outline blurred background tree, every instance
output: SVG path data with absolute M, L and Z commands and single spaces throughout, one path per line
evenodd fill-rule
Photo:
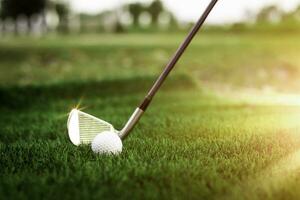
M 68 22 L 69 24 L 69 18 L 70 12 L 69 8 L 67 4 L 62 2 L 58 2 L 54 4 L 56 13 L 57 13 L 58 18 L 59 22 L 58 24 L 57 31 L 61 33 L 67 33 L 69 31 L 69 27 Z
M 156 0 L 154 1 L 149 5 L 148 10 L 149 13 L 151 17 L 151 21 L 153 26 L 157 26 L 158 24 L 159 17 L 160 15 L 164 10 L 164 8 L 162 2 L 160 0 Z
M 141 3 L 133 3 L 128 5 L 128 10 L 133 20 L 133 25 L 137 27 L 140 25 L 139 22 L 140 17 L 144 10 L 145 10 L 144 7 Z
M 257 18 L 256 18 L 258 23 L 277 23 L 281 21 L 283 15 L 283 11 L 280 9 L 275 5 L 272 5 L 265 7 L 257 14 Z
M 1 3 L 1 15 L 2 19 L 6 19 L 10 18 L 14 20 L 15 21 L 17 20 L 19 16 L 24 16 L 27 18 L 27 22 L 28 30 L 32 29 L 32 22 L 31 18 L 35 15 L 41 14 L 39 15 L 45 16 L 44 13 L 47 4 L 47 0 L 25 0 L 27 1 L 21 0 L 2 0 Z M 18 29 L 16 27 L 14 32 L 18 33 Z
M 300 20 L 300 6 L 298 6 L 294 11 L 286 13 L 283 16 L 283 21 L 285 21 L 287 23 L 293 24 L 299 26 Z

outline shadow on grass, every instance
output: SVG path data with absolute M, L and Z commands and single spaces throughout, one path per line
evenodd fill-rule
M 109 80 L 99 81 L 90 81 L 68 82 L 63 82 L 58 84 L 44 85 L 16 86 L 0 88 L 0 109 L 2 108 L 15 110 L 27 107 L 33 104 L 46 104 L 52 101 L 64 99 L 77 99 L 83 96 L 88 97 L 115 97 L 129 95 L 134 95 L 142 93 L 146 94 L 149 89 L 155 81 L 156 77 L 136 77 L 128 79 Z M 180 89 L 184 90 L 197 87 L 195 83 L 189 76 L 183 75 L 171 77 L 162 88 L 162 90 L 178 90 Z

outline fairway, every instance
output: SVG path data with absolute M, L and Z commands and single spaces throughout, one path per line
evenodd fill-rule
M 174 52 L 184 35 L 155 35 L 98 35 L 84 36 L 79 39 L 74 36 L 66 37 L 47 37 L 42 40 L 17 38 L 13 39 L 7 38 L 0 41 L 0 194 L 3 199 L 299 199 L 300 170 L 300 104 L 282 105 L 277 102 L 263 102 L 235 98 L 225 94 L 224 88 L 239 91 L 248 88 L 264 93 L 274 90 L 278 93 L 299 91 L 300 59 L 297 54 L 300 50 L 300 38 L 296 35 L 264 35 L 204 34 L 196 39 L 160 92 L 141 121 L 124 143 L 124 152 L 119 156 L 112 157 L 95 155 L 89 146 L 76 147 L 70 143 L 66 130 L 68 112 L 75 107 L 113 123 L 119 130 L 140 102 L 170 56 Z

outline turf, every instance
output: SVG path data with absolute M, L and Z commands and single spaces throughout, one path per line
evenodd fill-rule
M 120 128 L 145 94 L 163 63 L 182 36 L 153 36 L 148 40 L 142 39 L 147 36 L 139 36 L 135 41 L 133 36 L 120 36 L 86 37 L 75 41 L 69 38 L 47 38 L 43 41 L 35 42 L 19 39 L 13 41 L 9 39 L 1 41 L 0 58 L 1 80 L 0 97 L 0 197 L 4 199 L 299 199 L 299 172 L 300 148 L 299 126 L 300 108 L 296 106 L 261 105 L 218 96 L 205 88 L 200 78 L 208 77 L 205 81 L 229 83 L 240 86 L 247 85 L 247 79 L 241 78 L 243 73 L 242 65 L 251 63 L 256 67 L 255 62 L 268 65 L 271 73 L 273 62 L 287 59 L 295 73 L 287 77 L 296 76 L 298 58 L 294 56 L 298 40 L 296 36 L 285 39 L 282 43 L 287 53 L 278 56 L 284 50 L 278 46 L 281 36 L 271 37 L 260 36 L 258 47 L 251 40 L 254 36 L 231 36 L 223 41 L 224 36 L 213 35 L 198 39 L 180 64 L 181 68 L 173 74 L 155 100 L 140 123 L 124 143 L 124 152 L 119 156 L 112 157 L 93 154 L 89 146 L 76 147 L 69 143 L 66 131 L 67 112 L 76 105 L 94 115 L 105 119 Z M 282 80 L 266 79 L 260 82 L 253 77 L 256 88 L 268 84 L 279 86 Z M 241 56 L 233 58 L 241 49 L 253 56 L 258 55 L 258 61 Z M 195 73 L 201 69 L 209 73 L 204 76 Z M 235 74 L 227 74 L 233 69 L 241 69 Z M 207 75 L 216 70 L 216 75 L 212 77 Z M 286 84 L 284 90 L 295 88 Z M 199 56 L 195 52 L 205 52 Z M 210 64 L 217 69 L 209 69 Z M 225 61 L 218 60 L 222 55 Z M 226 62 L 233 65 L 227 67 Z

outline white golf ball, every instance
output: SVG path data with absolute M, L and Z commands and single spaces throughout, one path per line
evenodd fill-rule
M 115 132 L 106 131 L 97 135 L 93 140 L 91 146 L 94 153 L 101 154 L 110 154 L 117 155 L 121 153 L 122 151 L 122 142 L 120 138 Z

